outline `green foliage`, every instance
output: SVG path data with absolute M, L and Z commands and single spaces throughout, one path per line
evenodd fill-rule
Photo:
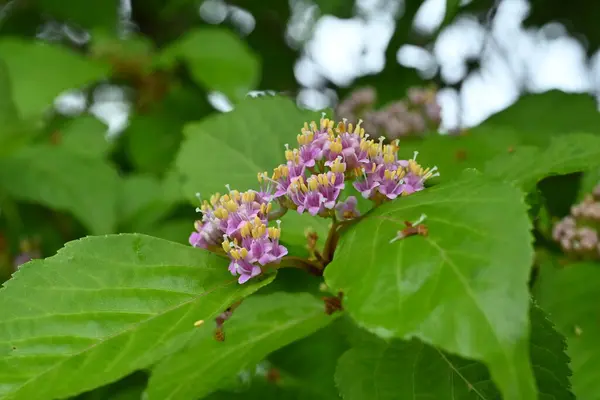
M 0 42 L 0 59 L 5 63 L 11 80 L 13 101 L 21 117 L 26 119 L 39 117 L 42 113 L 48 110 L 56 97 L 65 90 L 81 87 L 107 77 L 109 71 L 106 65 L 87 59 L 61 46 L 35 41 L 26 41 L 14 38 L 2 38 Z M 70 73 L 65 73 L 66 69 Z M 43 81 L 43 85 L 38 84 Z
M 182 399 L 201 398 L 231 381 L 236 372 L 247 366 L 254 365 L 271 352 L 308 335 L 331 322 L 333 318 L 323 314 L 323 304 L 309 294 L 292 294 L 278 293 L 264 296 L 255 296 L 245 300 L 225 326 L 225 342 L 218 342 L 213 338 L 214 334 L 209 326 L 203 326 L 183 349 L 161 362 L 153 371 L 147 392 L 148 399 Z
M 336 374 L 336 381 L 344 399 L 352 400 L 367 399 L 391 399 L 417 397 L 441 399 L 478 399 L 499 398 L 499 393 L 491 381 L 486 367 L 480 363 L 453 356 L 416 340 L 404 341 L 395 339 L 387 342 L 374 336 L 368 337 L 363 336 L 357 344 L 339 359 Z M 563 337 L 554 331 L 550 323 L 538 308 L 534 306 L 531 311 L 532 335 L 530 350 L 532 361 L 541 398 L 570 399 L 575 397 L 568 391 L 570 371 L 568 367 L 568 358 L 564 352 L 565 345 Z
M 239 286 L 226 270 L 224 259 L 189 247 L 146 236 L 131 234 L 87 238 L 67 244 L 56 256 L 26 264 L 0 292 L 1 358 L 0 397 L 14 399 L 31 399 L 65 397 L 109 383 L 138 369 L 146 367 L 185 344 L 194 334 L 194 321 L 201 319 L 209 319 L 237 300 L 269 282 L 270 278 L 245 286 Z
M 94 234 L 114 233 L 117 215 L 117 194 L 119 186 L 118 176 L 114 169 L 103 160 L 82 155 L 71 151 L 61 146 L 39 145 L 25 148 L 5 158 L 0 158 L 0 186 L 1 190 L 18 199 L 37 203 L 72 213 Z
M 576 263 L 561 267 L 555 267 L 551 261 L 542 265 L 540 277 L 535 289 L 535 293 L 540 305 L 547 312 L 559 331 L 566 337 L 568 346 L 567 352 L 571 360 L 573 391 L 578 398 L 591 400 L 600 399 L 600 383 L 597 378 L 598 365 L 598 359 L 596 355 L 600 352 L 600 327 L 597 320 L 600 315 L 600 307 L 598 303 L 598 282 L 600 278 L 600 266 L 596 263 Z
M 455 135 L 436 135 L 435 91 L 418 88 L 445 85 L 437 78 L 424 82 L 416 70 L 397 64 L 398 49 L 405 44 L 425 45 L 464 12 L 474 12 L 490 23 L 498 2 L 446 0 L 444 20 L 430 39 L 413 30 L 415 16 L 424 2 L 405 2 L 395 17 L 382 71 L 358 78 L 347 87 L 314 81 L 342 98 L 368 84 L 378 97 L 366 100 L 386 122 L 357 109 L 369 136 L 346 132 L 347 125 L 333 125 L 317 142 L 319 157 L 305 144 L 321 134 L 304 130 L 305 123 L 333 116 L 332 110 L 306 110 L 294 104 L 300 88 L 300 57 L 315 60 L 320 51 L 307 47 L 319 16 L 364 17 L 361 5 L 339 0 L 316 0 L 309 5 L 238 0 L 206 3 L 197 0 L 133 1 L 125 8 L 118 1 L 37 0 L 4 2 L 0 8 L 0 389 L 0 400 L 99 399 L 294 399 L 338 400 L 426 398 L 439 399 L 600 399 L 597 366 L 600 309 L 597 305 L 600 259 L 600 197 L 590 195 L 600 178 L 600 116 L 594 96 L 553 91 L 523 95 L 512 106 Z M 266 200 L 264 193 L 240 192 L 259 189 L 258 172 L 266 192 L 285 182 L 286 168 L 273 169 L 300 154 L 284 152 L 289 145 L 316 159 L 280 198 Z M 53 105 L 58 97 L 75 90 L 81 103 L 75 116 Z M 402 136 L 398 155 L 391 139 L 378 143 L 380 132 L 401 132 L 403 123 L 424 136 Z M 113 90 L 127 115 L 120 132 L 109 118 Z M 574 8 L 563 12 L 579 22 L 593 44 L 596 35 L 586 25 L 595 14 L 589 11 L 583 19 Z M 557 225 L 558 219 L 573 213 L 572 204 L 585 198 L 586 216 Z M 558 12 L 534 0 L 528 23 Z M 352 185 L 368 177 L 380 185 L 364 196 Z M 226 95 L 234 110 L 220 113 L 213 104 L 215 94 Z M 241 25 L 242 8 L 254 17 L 252 30 Z M 427 115 L 425 131 L 409 118 Z M 324 163 L 336 159 L 339 144 L 345 165 Z M 196 194 L 214 203 L 212 211 L 197 201 Z M 248 92 L 257 89 L 268 91 L 253 99 Z M 356 196 L 356 210 L 344 202 Z
M 266 96 L 258 98 L 245 100 L 232 112 L 207 118 L 199 123 L 194 123 L 185 127 L 184 133 L 186 137 L 177 159 L 177 168 L 185 180 L 184 185 L 186 195 L 191 199 L 197 191 L 203 194 L 225 191 L 225 184 L 240 188 L 248 188 L 257 187 L 257 173 L 271 169 L 278 163 L 285 161 L 284 152 L 286 143 L 293 145 L 304 122 L 319 119 L 319 114 L 298 109 L 290 99 Z
M 254 89 L 258 82 L 260 73 L 260 62 L 243 41 L 230 31 L 217 28 L 204 28 L 190 31 L 183 37 L 174 43 L 161 54 L 159 61 L 160 65 L 171 65 L 180 59 L 186 63 L 194 80 L 209 90 L 220 91 L 233 100 L 243 99 L 249 90 Z
M 530 363 L 526 355 L 529 325 L 527 319 L 529 299 L 526 286 L 533 255 L 526 208 L 521 192 L 505 184 L 493 183 L 483 178 L 467 177 L 383 206 L 368 214 L 345 234 L 338 247 L 336 257 L 324 273 L 328 286 L 345 292 L 345 308 L 361 325 L 383 337 L 419 338 L 450 352 L 485 362 L 506 398 L 527 399 L 533 397 L 534 389 Z M 425 214 L 429 233 L 428 237 L 408 237 L 390 244 L 397 231 L 404 229 L 404 221 L 415 221 L 421 214 Z

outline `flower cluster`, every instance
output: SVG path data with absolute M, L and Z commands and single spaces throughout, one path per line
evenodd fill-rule
M 352 121 L 363 119 L 365 129 L 375 135 L 382 135 L 391 140 L 401 137 L 422 135 L 429 131 L 436 131 L 441 121 L 441 109 L 436 99 L 436 90 L 427 88 L 409 88 L 406 99 L 395 101 L 380 109 L 374 109 L 377 95 L 374 88 L 364 87 L 354 91 L 337 106 L 336 111 L 337 116 Z
M 357 199 L 351 195 L 341 199 L 347 182 L 351 182 L 355 189 L 365 198 L 377 204 L 422 190 L 427 179 L 439 175 L 436 168 L 424 168 L 416 162 L 417 153 L 409 160 L 398 159 L 398 141 L 386 145 L 384 137 L 373 140 L 361 126 L 361 120 L 355 126 L 345 120 L 336 124 L 331 120 L 322 117 L 319 126 L 314 122 L 306 123 L 297 137 L 298 147 L 285 146 L 285 163 L 278 166 L 270 173 L 264 172 L 258 173 L 259 189 L 241 193 L 226 186 L 229 192 L 223 195 L 215 194 L 198 209 L 202 214 L 202 220 L 196 222 L 196 231 L 191 234 L 190 243 L 194 246 L 214 250 L 222 249 L 231 259 L 229 269 L 233 275 L 239 275 L 239 282 L 243 283 L 255 276 L 259 275 L 267 264 L 278 263 L 287 253 L 287 249 L 279 243 L 281 233 L 279 220 L 276 227 L 269 227 L 269 221 L 289 210 L 341 221 L 358 217 Z
M 562 249 L 566 252 L 578 258 L 596 259 L 600 259 L 600 242 L 599 238 L 600 222 L 600 184 L 598 184 L 591 193 L 581 202 L 573 206 L 569 215 L 565 217 L 554 226 L 552 234 L 554 240 L 558 242 Z
M 260 266 L 278 262 L 287 254 L 287 249 L 279 243 L 280 233 L 280 227 L 268 227 L 268 215 L 272 208 L 270 195 L 250 190 L 242 193 L 230 189 L 228 194 L 222 195 L 218 193 L 212 196 L 209 201 L 205 201 L 199 209 L 203 214 L 202 219 L 195 224 L 196 231 L 191 234 L 189 241 L 193 246 L 208 249 L 221 247 L 230 258 L 229 271 L 234 275 L 239 275 L 239 283 L 244 283 L 261 272 Z

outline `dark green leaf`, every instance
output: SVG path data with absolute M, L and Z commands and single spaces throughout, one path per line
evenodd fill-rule
M 35 0 L 42 10 L 63 21 L 77 24 L 84 28 L 102 27 L 111 31 L 116 31 L 118 18 L 118 12 L 119 0 L 87 0 L 83 2 L 79 0 Z
M 313 392 L 313 397 L 321 399 L 340 399 L 333 378 L 338 358 L 349 348 L 339 329 L 344 325 L 338 324 L 339 319 L 330 325 L 303 339 L 287 346 L 270 355 L 269 359 L 277 369 L 292 377 L 297 383 Z
M 598 378 L 600 346 L 600 304 L 598 300 L 598 282 L 600 282 L 600 263 L 580 263 L 556 268 L 550 264 L 542 265 L 539 277 L 535 287 L 535 293 L 541 307 L 546 311 L 558 330 L 567 338 L 567 353 L 571 359 L 572 379 L 573 391 L 578 399 L 593 400 L 600 400 L 600 382 Z
M 216 341 L 213 336 L 214 324 L 205 323 L 185 348 L 161 362 L 153 371 L 146 394 L 149 400 L 160 399 L 185 399 L 200 398 L 225 386 L 243 368 L 256 364 L 270 353 L 290 343 L 307 336 L 330 323 L 334 317 L 325 315 L 323 302 L 308 294 L 275 293 L 268 295 L 248 297 L 236 310 L 224 326 L 225 338 L 223 342 Z
M 279 163 L 285 161 L 284 152 L 286 143 L 294 144 L 298 133 L 305 121 L 320 120 L 318 113 L 298 109 L 291 99 L 267 96 L 259 98 L 250 98 L 239 104 L 234 111 L 210 117 L 200 122 L 191 124 L 185 127 L 184 133 L 186 137 L 176 161 L 178 170 L 185 179 L 184 186 L 186 197 L 193 198 L 196 192 L 201 192 L 205 197 L 215 192 L 223 192 L 227 183 L 233 188 L 242 191 L 257 186 L 257 172 L 270 171 Z
M 220 91 L 234 101 L 243 99 L 249 91 L 256 87 L 260 78 L 260 62 L 257 57 L 239 37 L 229 30 L 214 27 L 191 30 L 164 51 L 159 62 L 162 65 L 172 65 L 179 59 L 185 61 L 194 79 L 208 90 Z
M 59 398 L 77 394 L 116 380 L 140 368 L 144 368 L 183 345 L 194 332 L 194 322 L 199 319 L 209 320 L 236 301 L 268 283 L 272 278 L 254 281 L 248 285 L 239 285 L 227 270 L 227 260 L 201 250 L 142 235 L 124 234 L 87 238 L 68 243 L 56 256 L 24 265 L 0 291 L 0 387 L 0 397 L 27 400 Z
M 13 38 L 5 38 L 0 41 L 0 57 L 6 64 L 11 81 L 14 102 L 22 118 L 27 119 L 41 115 L 45 110 L 49 109 L 56 97 L 63 91 L 80 87 L 106 77 L 109 71 L 108 66 L 92 61 L 66 48 L 41 41 L 29 41 Z
M 10 195 L 20 200 L 34 202 L 72 213 L 94 234 L 109 233 L 115 231 L 117 199 L 119 188 L 118 176 L 115 170 L 103 160 L 90 158 L 57 146 L 39 145 L 21 149 L 20 151 L 0 160 L 0 187 Z
M 600 167 L 596 167 L 589 170 L 585 171 L 581 180 L 579 190 L 577 196 L 577 201 L 582 201 L 586 196 L 590 195 L 595 187 L 600 184 Z
M 370 340 L 361 339 L 358 345 L 345 353 L 339 361 L 336 373 L 336 381 L 344 400 L 373 400 L 409 398 L 453 399 L 501 399 L 500 395 L 491 380 L 487 368 L 481 363 L 447 354 L 415 339 L 407 342 L 398 340 L 387 342 L 371 336 Z M 532 325 L 532 336 L 530 350 L 539 392 L 539 398 L 548 399 L 575 399 L 570 390 L 568 359 L 564 352 L 565 348 L 564 338 L 553 330 L 552 326 L 540 309 L 534 306 L 531 311 Z
M 417 338 L 453 353 L 485 362 L 505 397 L 516 400 L 533 398 L 535 391 L 529 360 L 526 356 L 529 328 L 527 313 L 529 305 L 528 282 L 533 253 L 529 231 L 531 227 L 521 192 L 510 185 L 488 181 L 483 177 L 465 177 L 383 205 L 365 216 L 342 237 L 333 261 L 324 272 L 329 288 L 344 291 L 344 307 L 359 324 L 382 337 Z M 405 228 L 404 221 L 415 221 L 423 213 L 430 235 L 409 237 L 390 243 L 398 231 Z

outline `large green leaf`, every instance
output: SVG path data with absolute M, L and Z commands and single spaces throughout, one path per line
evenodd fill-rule
M 580 132 L 600 133 L 600 115 L 597 108 L 597 103 L 593 96 L 586 94 L 567 93 L 556 90 L 552 90 L 545 93 L 524 95 L 515 103 L 505 110 L 493 115 L 476 127 L 469 129 L 473 132 L 482 133 L 493 130 L 500 134 L 507 131 L 518 132 L 521 143 L 532 145 L 543 145 L 556 135 Z
M 239 104 L 234 111 L 210 117 L 200 122 L 187 125 L 184 132 L 187 137 L 177 158 L 177 168 L 185 179 L 184 188 L 188 197 L 192 198 L 196 192 L 201 192 L 205 197 L 214 192 L 223 192 L 226 184 L 230 184 L 233 189 L 244 190 L 257 186 L 257 172 L 269 171 L 285 160 L 284 156 L 285 144 L 295 145 L 298 133 L 305 122 L 320 119 L 318 113 L 298 109 L 291 100 L 283 97 L 264 96 L 259 98 L 250 98 Z
M 568 134 L 553 138 L 549 146 L 542 150 L 529 146 L 519 148 L 513 152 L 502 155 L 490 161 L 485 167 L 486 174 L 498 177 L 530 189 L 541 179 L 553 175 L 561 175 L 586 170 L 594 166 L 600 166 L 600 136 L 589 134 Z
M 231 31 L 221 28 L 212 27 L 210 28 L 200 28 L 189 31 L 181 38 L 169 47 L 161 54 L 159 63 L 165 65 L 171 65 L 178 59 L 185 61 L 194 79 L 208 90 L 214 90 L 222 92 L 233 100 L 241 99 L 258 84 L 260 77 L 260 62 L 258 58 L 250 49 L 243 40 Z
M 325 271 L 326 283 L 333 289 L 343 291 L 345 308 L 360 325 L 383 337 L 418 338 L 452 353 L 485 362 L 506 399 L 531 399 L 535 390 L 529 360 L 526 356 L 529 331 L 528 315 L 529 297 L 527 284 L 533 257 L 529 221 L 522 193 L 511 185 L 489 181 L 480 176 L 466 176 L 448 184 L 443 184 L 381 206 L 365 216 L 342 237 L 332 262 Z M 404 221 L 415 221 L 421 214 L 425 214 L 429 235 L 410 237 L 389 243 L 404 226 Z
M 39 145 L 24 148 L 8 157 L 0 159 L 0 188 L 19 200 L 34 202 L 72 213 L 94 234 L 110 233 L 114 231 L 116 222 L 116 211 L 119 182 L 117 172 L 103 160 L 81 155 L 59 146 Z
M 224 324 L 225 340 L 221 343 L 213 338 L 213 324 L 205 324 L 185 348 L 160 363 L 153 371 L 147 392 L 148 400 L 180 399 L 184 400 L 202 397 L 226 386 L 237 372 L 248 366 L 256 364 L 273 351 L 308 335 L 329 324 L 334 317 L 325 315 L 323 302 L 306 293 L 275 293 L 268 295 L 259 295 L 248 298 L 236 309 L 231 319 Z
M 598 301 L 598 284 L 600 280 L 600 264 L 590 262 L 570 265 L 556 268 L 548 264 L 543 265 L 535 289 L 535 293 L 541 307 L 547 312 L 559 331 L 567 338 L 567 353 L 571 359 L 572 378 L 573 390 L 578 399 L 589 400 L 600 400 L 600 382 L 597 377 L 600 366 L 600 305 Z
M 347 351 L 339 360 L 336 375 L 336 381 L 344 400 L 371 400 L 415 398 L 448 399 L 495 399 L 501 397 L 491 380 L 487 368 L 481 363 L 447 354 L 415 339 L 408 341 L 394 340 L 387 342 L 372 336 L 369 341 L 362 338 L 359 345 Z M 556 332 L 541 310 L 532 306 L 532 338 L 530 346 L 530 352 L 541 399 L 575 399 L 570 390 L 568 359 L 564 352 L 565 348 L 564 338 Z
M 11 400 L 60 398 L 86 391 L 118 379 L 136 370 L 147 366 L 184 344 L 193 332 L 195 320 L 212 318 L 238 299 L 251 293 L 271 280 L 257 280 L 247 285 L 239 285 L 227 270 L 227 260 L 201 250 L 143 235 L 123 234 L 87 238 L 68 243 L 56 256 L 24 265 L 0 292 L 0 397 Z
M 482 130 L 481 132 L 471 133 L 461 136 L 433 135 L 421 140 L 408 140 L 401 142 L 399 156 L 406 159 L 412 158 L 415 151 L 419 151 L 418 160 L 422 165 L 437 166 L 441 172 L 440 181 L 450 181 L 459 176 L 465 168 L 483 168 L 486 162 L 493 158 L 502 154 L 506 154 L 520 143 L 519 135 L 511 131 L 505 131 L 499 132 Z
M 13 38 L 0 39 L 0 57 L 6 64 L 10 77 L 14 102 L 23 119 L 36 117 L 51 106 L 55 98 L 62 92 L 66 90 L 80 87 L 106 77 L 109 71 L 108 66 L 90 60 L 66 48 L 40 41 L 29 41 Z

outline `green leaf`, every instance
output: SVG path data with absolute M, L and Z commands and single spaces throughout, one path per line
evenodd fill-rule
M 521 96 L 518 101 L 505 110 L 493 115 L 478 126 L 469 130 L 474 133 L 497 131 L 498 135 L 508 131 L 518 132 L 521 143 L 531 145 L 545 145 L 556 135 L 581 132 L 597 132 L 600 125 L 600 115 L 597 108 L 597 101 L 590 94 L 581 94 L 567 93 L 556 90 L 552 90 L 541 94 L 533 94 Z
M 325 270 L 325 280 L 331 289 L 344 291 L 344 307 L 360 325 L 383 337 L 418 338 L 457 355 L 482 361 L 489 367 L 494 380 L 508 399 L 529 399 L 534 397 L 535 390 L 529 361 L 526 357 L 529 327 L 527 315 L 529 306 L 528 281 L 533 258 L 532 239 L 529 233 L 531 227 L 521 191 L 508 184 L 488 181 L 483 177 L 465 177 L 380 206 L 348 230 L 341 239 L 333 261 Z M 425 213 L 429 235 L 409 237 L 390 243 L 398 231 L 405 228 L 404 221 L 414 221 Z
M 84 2 L 77 0 L 35 0 L 42 10 L 50 14 L 57 19 L 65 20 L 65 22 L 78 24 L 84 28 L 91 28 L 99 26 L 106 28 L 112 31 L 116 31 L 118 18 L 118 10 L 119 2 L 116 0 L 87 0 Z
M 174 201 L 166 196 L 163 186 L 163 182 L 152 176 L 139 174 L 124 177 L 122 184 L 122 190 L 119 197 L 119 220 L 121 225 L 126 226 L 135 231 L 143 231 L 165 216 L 172 210 L 175 205 Z M 193 221 L 188 221 L 190 229 L 193 229 Z
M 10 195 L 20 200 L 34 202 L 50 207 L 72 213 L 94 234 L 110 233 L 114 231 L 116 222 L 116 209 L 119 186 L 119 179 L 115 170 L 103 160 L 90 158 L 70 151 L 60 146 L 38 145 L 21 149 L 20 151 L 0 160 L 0 187 Z
M 596 186 L 600 184 L 600 167 L 596 167 L 589 170 L 585 171 L 581 180 L 579 189 L 576 201 L 578 202 L 583 200 L 586 196 L 590 195 Z
M 486 164 L 485 170 L 486 174 L 508 181 L 521 186 L 528 190 L 533 188 L 535 184 L 545 177 L 553 175 L 562 175 L 586 170 L 595 165 L 600 165 L 600 136 L 589 134 L 569 134 L 553 138 L 549 146 L 542 150 L 529 146 L 518 148 L 514 152 L 497 157 Z
M 13 38 L 5 38 L 0 40 L 0 57 L 6 64 L 10 78 L 14 102 L 23 119 L 40 116 L 45 110 L 49 109 L 58 95 L 63 91 L 79 87 L 107 77 L 109 70 L 108 66 L 90 60 L 66 48 L 41 41 L 29 41 Z
M 563 267 L 556 268 L 552 265 L 542 265 L 539 277 L 535 287 L 535 293 L 541 307 L 547 312 L 557 328 L 567 339 L 567 353 L 571 359 L 572 379 L 573 391 L 578 399 L 593 400 L 600 400 L 600 382 L 598 378 L 600 346 L 600 326 L 598 322 L 600 318 L 600 304 L 598 300 L 598 282 L 600 282 L 600 264 L 591 262 L 570 265 Z
M 269 356 L 269 361 L 280 371 L 293 378 L 297 385 L 304 387 L 312 392 L 312 398 L 333 399 L 339 399 L 339 395 L 335 385 L 333 376 L 336 368 L 338 358 L 348 349 L 348 345 L 340 330 L 341 326 L 338 319 L 335 322 L 311 335 L 279 350 Z
M 249 91 L 256 87 L 260 79 L 260 62 L 258 58 L 250 49 L 242 39 L 232 32 L 226 29 L 212 27 L 210 28 L 200 28 L 189 31 L 181 38 L 165 50 L 160 56 L 159 65 L 172 66 L 178 60 L 183 60 L 187 65 L 193 78 L 208 90 L 220 91 L 233 100 L 243 99 Z
M 361 339 L 360 344 L 346 352 L 339 360 L 335 378 L 344 400 L 374 400 L 408 398 L 429 398 L 438 400 L 481 399 L 492 399 L 501 398 L 489 375 L 487 368 L 481 363 L 447 354 L 415 339 L 408 341 L 394 340 L 387 342 L 371 336 L 370 340 Z M 570 390 L 568 359 L 564 352 L 565 348 L 564 338 L 553 330 L 552 326 L 540 309 L 534 306 L 531 312 L 533 330 L 530 351 L 540 394 L 539 398 L 556 399 L 575 399 Z
M 413 157 L 414 151 L 418 151 L 418 162 L 424 166 L 438 166 L 441 174 L 439 180 L 443 182 L 452 180 L 461 175 L 463 170 L 467 168 L 473 168 L 482 169 L 489 160 L 502 154 L 506 154 L 520 143 L 519 136 L 511 131 L 501 132 L 483 131 L 476 133 L 470 133 L 463 136 L 433 135 L 423 140 L 412 140 L 401 143 L 399 155 L 401 158 L 408 159 Z
M 307 239 L 305 233 L 307 229 L 310 229 L 317 233 L 318 237 L 318 242 L 317 246 L 322 249 L 328 236 L 331 220 L 315 216 L 315 217 L 305 213 L 301 214 L 293 210 L 289 210 L 281 219 L 283 233 L 281 239 L 285 244 L 305 248 L 307 244 Z
M 108 399 L 113 400 L 140 400 L 146 386 L 148 379 L 147 373 L 138 371 L 116 382 L 103 386 L 92 391 L 87 392 L 73 398 L 73 400 L 104 400 Z
M 143 228 L 140 233 L 144 233 L 153 236 L 183 244 L 189 244 L 189 236 L 194 229 L 193 222 L 186 218 L 179 218 L 177 219 L 168 219 L 168 220 L 159 222 L 149 227 Z
M 61 145 L 67 148 L 71 151 L 89 157 L 102 158 L 108 154 L 111 148 L 111 144 L 106 137 L 107 126 L 93 116 L 86 115 L 72 120 L 60 130 L 61 138 Z
M 214 339 L 213 325 L 208 323 L 203 325 L 185 348 L 161 362 L 153 371 L 146 394 L 148 400 L 161 399 L 185 399 L 200 398 L 225 386 L 237 372 L 260 361 L 270 353 L 290 343 L 307 336 L 330 323 L 336 317 L 328 316 L 324 313 L 323 302 L 308 294 L 273 293 L 269 295 L 255 296 L 248 298 L 236 309 L 231 318 L 224 324 L 225 342 L 219 342 Z
M 271 171 L 281 162 L 285 161 L 284 152 L 286 143 L 294 144 L 298 133 L 304 122 L 320 119 L 319 113 L 301 110 L 288 98 L 266 96 L 258 98 L 250 98 L 242 102 L 231 112 L 210 117 L 200 122 L 187 125 L 184 130 L 186 137 L 176 161 L 177 168 L 183 177 L 186 196 L 192 199 L 197 191 L 207 196 L 215 192 L 223 192 L 226 184 L 230 184 L 232 189 L 245 190 L 257 186 L 257 173 L 264 171 Z
M 234 302 L 268 283 L 272 277 L 240 286 L 227 270 L 227 260 L 205 251 L 142 235 L 122 234 L 87 238 L 68 243 L 55 257 L 30 262 L 21 268 L 0 292 L 0 377 L 0 397 L 13 400 L 60 398 L 77 394 L 116 380 L 140 368 L 144 368 L 183 345 L 193 332 L 195 320 L 212 318 Z

